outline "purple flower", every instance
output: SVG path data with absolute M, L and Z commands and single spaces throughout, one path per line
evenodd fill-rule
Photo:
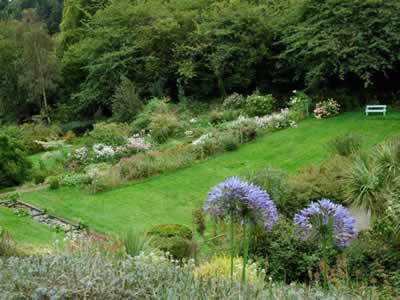
M 263 222 L 266 231 L 270 231 L 273 225 L 278 222 L 279 219 L 277 209 L 267 193 L 257 186 L 243 181 L 236 177 L 231 177 L 214 187 L 208 194 L 208 198 L 205 202 L 204 210 L 217 218 L 223 219 L 227 217 L 232 217 L 237 221 L 243 222 L 245 219 L 249 219 L 255 222 Z
M 337 246 L 342 247 L 349 246 L 356 233 L 354 226 L 355 220 L 349 213 L 347 209 L 341 205 L 336 204 L 327 199 L 321 199 L 320 201 L 312 203 L 307 207 L 303 209 L 300 213 L 295 215 L 294 222 L 298 227 L 298 231 L 302 240 L 306 240 L 310 238 L 313 233 L 317 235 L 322 233 L 323 229 L 322 227 L 328 225 L 333 235 L 333 238 Z

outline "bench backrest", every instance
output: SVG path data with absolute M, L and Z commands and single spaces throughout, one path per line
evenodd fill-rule
M 386 105 L 367 105 L 367 108 L 385 108 L 388 106 Z
M 387 106 L 385 105 L 367 105 L 366 108 L 368 110 L 386 110 L 387 108 Z

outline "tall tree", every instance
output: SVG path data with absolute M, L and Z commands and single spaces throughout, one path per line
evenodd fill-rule
M 48 30 L 51 35 L 59 31 L 59 26 L 61 21 L 63 8 L 63 0 L 0 0 L 0 18 L 12 19 L 16 19 L 21 20 L 24 10 L 30 9 L 34 9 L 41 20 L 45 23 Z
M 23 21 L 23 31 L 21 34 L 21 38 L 23 49 L 21 58 L 23 71 L 20 76 L 19 81 L 20 85 L 25 86 L 29 94 L 31 101 L 37 104 L 41 108 L 41 112 L 50 123 L 50 112 L 48 98 L 48 92 L 55 90 L 58 77 L 58 68 L 54 48 L 54 42 L 45 30 L 43 23 L 39 22 L 31 9 L 24 12 Z
M 24 87 L 18 84 L 18 78 L 21 73 L 20 60 L 22 50 L 17 38 L 17 33 L 20 23 L 16 21 L 0 21 L 0 122 L 14 122 L 23 119 L 28 112 L 26 100 L 26 95 Z

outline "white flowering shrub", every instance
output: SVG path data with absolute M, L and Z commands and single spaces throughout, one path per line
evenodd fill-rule
M 241 116 L 235 121 L 231 122 L 230 127 L 237 128 L 250 126 L 254 126 L 258 129 L 273 128 L 278 128 L 278 129 L 290 127 L 297 127 L 296 122 L 290 119 L 290 112 L 288 108 L 284 108 L 279 113 L 275 113 L 267 115 L 261 117 L 257 117 L 252 118 Z
M 223 104 L 223 108 L 226 109 L 242 109 L 245 104 L 246 100 L 246 99 L 244 96 L 237 93 L 234 93 L 224 99 Z
M 145 151 L 150 149 L 151 145 L 151 144 L 146 142 L 144 138 L 136 134 L 132 137 L 127 139 L 127 143 L 125 146 L 125 148 L 131 151 L 136 152 L 140 152 Z
M 88 148 L 84 147 L 83 147 L 76 149 L 69 154 L 68 156 L 70 160 L 73 160 L 79 162 L 80 164 L 84 164 L 88 163 L 90 159 L 89 154 Z
M 331 117 L 339 114 L 340 110 L 340 106 L 338 102 L 331 98 L 327 100 L 317 103 L 315 108 L 314 111 L 314 115 L 317 119 L 321 119 Z
M 192 145 L 196 146 L 203 145 L 210 141 L 214 138 L 214 135 L 211 133 L 208 133 L 204 134 L 197 139 L 193 141 L 192 140 Z
M 289 102 L 289 107 L 294 111 L 298 112 L 303 113 L 307 116 L 309 115 L 309 105 L 310 107 L 312 101 L 310 97 L 303 92 L 295 90 L 294 90 Z
M 113 147 L 108 145 L 102 144 L 95 144 L 92 148 L 94 156 L 94 159 L 98 161 L 105 161 L 113 158 L 115 154 L 115 151 Z

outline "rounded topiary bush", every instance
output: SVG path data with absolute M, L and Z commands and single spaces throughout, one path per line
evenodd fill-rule
M 192 238 L 193 235 L 191 230 L 187 227 L 182 225 L 176 224 L 165 224 L 161 225 L 157 225 L 153 227 L 147 232 L 147 236 L 150 238 L 150 242 L 152 246 L 161 250 L 162 251 L 170 253 L 174 258 L 179 259 L 190 257 L 193 253 L 194 245 Z
M 183 225 L 177 224 L 162 224 L 154 226 L 146 233 L 149 235 L 153 235 L 163 237 L 176 237 L 174 236 L 180 237 L 191 240 L 193 235 L 191 229 Z
M 267 115 L 272 113 L 275 101 L 272 95 L 271 94 L 267 95 L 261 95 L 257 92 L 246 98 L 246 102 L 244 108 L 244 112 L 248 115 L 252 117 L 257 116 L 262 116 Z
M 52 177 L 49 181 L 49 187 L 51 190 L 55 190 L 60 188 L 60 179 L 57 177 Z

